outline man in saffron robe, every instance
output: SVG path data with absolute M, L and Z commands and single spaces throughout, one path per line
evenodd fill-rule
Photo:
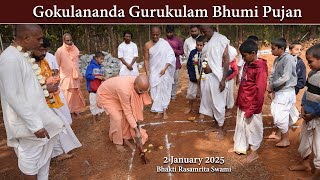
M 149 89 L 149 82 L 147 76 L 143 75 L 137 76 L 119 76 L 108 79 L 102 83 L 99 87 L 97 91 L 97 105 L 102 108 L 106 111 L 110 118 L 110 124 L 109 137 L 119 151 L 126 151 L 123 145 L 124 142 L 128 146 L 133 149 L 134 146 L 129 140 L 134 138 L 138 140 L 137 144 L 140 145 L 145 143 L 148 137 L 145 130 L 138 127 L 138 121 L 143 121 L 143 109 L 144 105 L 151 104 L 151 99 L 147 92 Z
M 148 41 L 145 45 L 144 51 L 145 59 L 145 64 L 146 72 L 150 82 L 150 91 L 153 102 L 151 109 L 152 112 L 156 112 L 155 118 L 159 118 L 163 113 L 163 119 L 167 119 L 168 117 L 166 110 L 167 110 L 170 102 L 171 97 L 172 85 L 174 82 L 174 75 L 175 71 L 176 61 L 175 55 L 173 50 L 168 42 L 162 38 L 160 38 L 161 30 L 159 26 L 155 26 L 151 28 L 151 34 L 152 40 Z
M 60 68 L 60 77 L 61 79 L 60 86 L 68 105 L 70 112 L 74 117 L 78 117 L 80 112 L 82 112 L 85 106 L 85 102 L 80 88 L 80 83 L 82 79 L 82 74 L 81 76 L 78 63 L 79 59 L 79 51 L 72 41 L 72 36 L 67 33 L 63 35 L 63 45 L 59 48 L 57 50 L 55 54 L 57 62 Z

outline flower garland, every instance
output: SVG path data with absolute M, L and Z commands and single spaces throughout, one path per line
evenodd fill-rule
M 198 54 L 199 53 L 195 54 L 193 59 L 195 71 L 196 73 L 196 79 L 199 80 L 200 78 L 198 66 L 198 61 L 199 63 L 198 58 Z
M 206 68 L 206 67 L 208 63 L 207 64 L 208 59 L 206 58 L 204 58 L 202 64 L 202 69 L 204 68 Z M 202 70 L 201 77 L 202 80 L 206 79 L 205 78 L 205 74 L 203 70 Z
M 38 64 L 35 63 L 35 58 L 32 58 L 30 57 L 31 53 L 30 51 L 24 52 L 22 52 L 22 47 L 18 45 L 16 48 L 17 48 L 17 50 L 23 54 L 23 58 L 24 56 L 27 60 L 30 65 L 31 63 L 31 66 L 43 90 L 44 96 L 47 98 L 49 98 L 50 95 L 48 90 L 47 89 L 46 83 L 44 78 L 41 74 L 41 70 Z M 50 102 L 52 102 L 51 99 L 50 97 Z

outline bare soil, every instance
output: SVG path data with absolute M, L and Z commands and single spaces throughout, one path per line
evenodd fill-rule
M 293 172 L 288 170 L 289 166 L 298 162 L 300 157 L 297 151 L 299 138 L 300 127 L 290 133 L 290 137 L 291 145 L 286 148 L 275 148 L 276 140 L 263 140 L 260 149 L 260 158 L 252 163 L 248 165 L 241 163 L 241 159 L 245 158 L 245 155 L 238 155 L 234 153 L 229 153 L 228 150 L 233 147 L 233 137 L 235 126 L 236 107 L 234 107 L 232 117 L 226 118 L 225 124 L 226 136 L 223 141 L 217 142 L 213 141 L 214 134 L 205 135 L 203 130 L 213 125 L 212 119 L 207 117 L 204 122 L 193 122 L 186 120 L 190 117 L 199 117 L 196 113 L 187 115 L 183 114 L 188 105 L 188 103 L 185 97 L 188 85 L 188 76 L 184 66 L 180 75 L 178 95 L 177 99 L 171 102 L 168 112 L 169 120 L 154 119 L 153 115 L 150 111 L 150 106 L 145 108 L 145 119 L 143 128 L 147 130 L 149 140 L 144 147 L 152 150 L 145 155 L 151 162 L 146 165 L 142 163 L 137 152 L 128 151 L 123 153 L 118 152 L 108 137 L 109 121 L 108 117 L 104 115 L 102 119 L 94 125 L 89 109 L 88 94 L 83 83 L 82 90 L 87 100 L 86 102 L 87 106 L 85 112 L 81 113 L 81 118 L 73 120 L 72 128 L 82 144 L 82 147 L 73 151 L 75 157 L 59 162 L 54 159 L 51 162 L 50 173 L 50 179 L 56 180 L 69 179 L 108 179 L 112 180 L 127 179 L 147 180 L 148 179 L 172 179 L 177 180 L 182 179 L 186 180 L 191 179 L 230 179 L 289 180 L 310 176 L 311 172 Z M 157 172 L 157 166 L 167 167 L 169 165 L 164 163 L 164 158 L 170 156 L 184 158 L 198 158 L 215 157 L 224 157 L 224 164 L 205 164 L 203 161 L 200 166 L 196 164 L 178 164 L 170 165 L 170 167 L 178 166 L 187 167 L 202 167 L 231 168 L 231 172 L 219 172 L 185 173 L 181 172 L 177 173 Z M 17 158 L 12 148 L 6 146 L 6 141 L 5 130 L 2 119 L 0 122 L 0 179 L 22 179 L 22 176 L 17 166 Z M 270 99 L 266 96 L 263 109 L 265 130 L 264 133 L 265 136 L 271 133 L 272 121 L 270 114 Z M 269 72 L 274 59 L 272 55 L 263 55 L 268 61 Z M 296 105 L 300 111 L 301 98 L 303 91 L 298 94 Z M 303 120 L 299 120 L 297 124 L 299 126 Z M 153 145 L 153 148 L 148 147 L 149 143 Z M 159 149 L 160 145 L 164 149 Z

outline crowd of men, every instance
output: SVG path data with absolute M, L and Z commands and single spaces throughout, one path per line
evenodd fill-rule
M 301 57 L 301 43 L 292 43 L 289 47 L 290 53 L 286 52 L 287 42 L 284 38 L 278 38 L 272 41 L 271 51 L 275 58 L 269 79 L 267 61 L 259 56 L 257 37 L 251 36 L 241 44 L 238 50 L 230 45 L 230 40 L 225 36 L 217 32 L 215 28 L 208 25 L 190 26 L 190 37 L 183 41 L 176 36 L 174 26 L 167 25 L 165 38 L 161 38 L 162 30 L 160 26 L 152 26 L 150 30 L 151 39 L 144 45 L 145 74 L 139 72 L 136 61 L 139 56 L 137 46 L 132 40 L 133 34 L 127 30 L 123 34 L 123 41 L 118 48 L 118 57 L 121 64 L 119 76 L 107 79 L 102 75 L 101 65 L 104 55 L 100 52 L 96 52 L 88 67 L 85 75 L 90 102 L 90 109 L 95 121 L 103 111 L 109 116 L 110 122 L 109 137 L 119 151 L 127 151 L 124 145 L 130 148 L 140 147 L 149 139 L 145 129 L 140 128 L 139 123 L 143 120 L 144 106 L 151 104 L 151 112 L 155 113 L 155 118 L 168 119 L 168 110 L 171 101 L 177 99 L 178 82 L 181 69 L 180 55 L 185 55 L 188 59 L 187 65 L 189 80 L 187 95 L 189 106 L 185 113 L 199 112 L 201 121 L 206 115 L 214 119 L 214 126 L 206 129 L 205 133 L 216 131 L 215 141 L 223 141 L 225 134 L 223 127 L 228 110 L 233 109 L 233 104 L 237 104 L 236 127 L 234 137 L 234 147 L 229 151 L 239 154 L 249 154 L 242 162 L 251 163 L 259 158 L 258 151 L 263 138 L 262 107 L 264 103 L 264 95 L 267 90 L 272 103 L 270 108 L 276 130 L 265 138 L 278 139 L 277 147 L 286 147 L 290 146 L 289 135 L 289 128 L 298 120 L 299 116 L 303 118 L 299 151 L 303 159 L 301 163 L 291 166 L 289 170 L 312 170 L 309 161 L 313 151 L 315 172 L 312 178 L 316 179 L 320 177 L 320 80 L 320 44 L 307 49 L 306 57 L 311 70 L 306 81 L 306 69 Z M 49 53 L 50 41 L 44 37 L 40 26 L 32 24 L 25 25 L 21 24 L 15 27 L 13 43 L 0 55 L 0 84 L 1 100 L 8 146 L 13 147 L 18 158 L 18 165 L 25 179 L 48 179 L 50 162 L 51 158 L 56 157 L 63 159 L 72 157 L 72 150 L 82 146 L 70 126 L 73 120 L 79 117 L 85 106 L 85 102 L 80 87 L 83 77 L 79 70 L 79 50 L 73 42 L 71 34 L 67 33 L 63 35 L 63 45 L 56 50 L 55 55 Z M 297 93 L 306 86 L 300 114 L 295 106 Z M 238 85 L 238 94 L 234 103 L 234 78 Z M 200 98 L 200 106 L 195 108 L 194 101 Z M 134 144 L 129 140 L 134 139 Z

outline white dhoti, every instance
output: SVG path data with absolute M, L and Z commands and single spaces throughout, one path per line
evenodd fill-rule
M 250 144 L 252 150 L 255 151 L 259 148 L 263 138 L 263 129 L 262 114 L 253 114 L 253 116 L 249 118 L 245 118 L 244 116 L 245 112 L 240 110 L 238 107 L 237 114 L 236 125 L 234 137 L 234 149 L 236 152 L 246 154 Z
M 64 105 L 58 109 L 63 113 L 63 114 L 66 118 L 69 124 L 72 124 L 72 118 L 70 112 L 68 108 L 68 106 L 66 102 L 65 98 L 63 94 L 63 92 L 61 89 L 59 95 L 60 99 Z
M 49 175 L 49 170 L 50 162 L 54 149 L 55 144 L 57 144 L 58 138 L 58 136 L 54 136 L 45 144 L 40 146 L 30 147 L 28 147 L 32 140 L 27 139 L 23 139 L 19 140 L 20 147 L 14 148 L 16 154 L 18 158 L 18 166 L 22 173 L 28 175 L 37 175 L 37 179 L 40 180 L 47 180 Z
M 63 153 L 67 153 L 72 150 L 76 148 L 78 148 L 82 146 L 80 142 L 74 133 L 72 129 L 68 123 L 67 119 L 64 115 L 60 109 L 53 108 L 52 110 L 62 119 L 65 125 L 65 129 L 57 135 L 59 135 L 59 140 L 55 146 L 56 151 L 53 152 L 52 157 L 55 157 Z M 60 148 L 57 147 L 61 147 L 62 151 L 58 149 Z
M 178 87 L 178 83 L 180 71 L 180 69 L 176 69 L 174 75 L 174 83 L 172 85 L 171 98 L 174 99 L 176 98 Z
M 151 87 L 150 91 L 150 95 L 151 95 L 153 101 L 151 109 L 151 112 L 162 112 L 168 108 L 171 98 L 172 82 L 171 79 L 170 81 L 171 77 L 166 75 L 162 75 L 165 76 L 161 83 L 154 87 Z
M 153 46 L 149 49 L 150 61 L 150 75 L 149 79 L 150 83 L 150 94 L 153 101 L 151 109 L 152 112 L 162 112 L 167 109 L 170 102 L 173 84 L 174 83 L 175 65 L 176 61 L 174 53 L 169 43 L 165 39 L 160 38 L 158 42 Z M 160 77 L 160 73 L 167 64 L 169 65 L 164 74 Z
M 303 122 L 301 130 L 300 139 L 300 144 L 298 150 L 301 155 L 301 157 L 305 158 L 310 155 L 313 150 L 314 156 L 314 165 L 316 169 L 320 169 L 320 119 L 319 117 L 317 118 L 312 120 L 307 124 L 304 122 Z
M 199 83 L 196 83 L 189 81 L 188 85 L 187 94 L 186 98 L 191 100 L 196 98 L 198 94 L 199 97 L 200 93 L 200 88 L 198 84 Z
M 220 93 L 219 85 L 220 83 L 217 77 L 212 73 L 205 75 L 205 79 L 201 81 L 201 100 L 199 112 L 202 114 L 209 116 L 214 117 L 220 127 L 223 126 L 225 117 L 226 96 L 226 92 L 225 90 L 221 92 Z
M 234 79 L 232 79 L 226 82 L 226 101 L 227 109 L 232 109 L 234 105 Z
M 100 114 L 104 112 L 104 110 L 98 107 L 96 103 L 96 93 L 90 92 L 89 95 L 90 106 L 90 110 L 93 116 L 94 115 Z
M 294 123 L 293 120 L 297 119 L 297 118 L 292 116 L 292 118 L 290 118 L 290 113 L 293 114 L 292 112 L 298 112 L 294 110 L 291 108 L 296 108 L 295 106 L 296 98 L 294 88 L 292 91 L 282 92 L 276 92 L 271 104 L 271 113 L 273 117 L 274 123 L 281 131 L 281 133 L 287 133 L 289 126 L 289 125 Z

